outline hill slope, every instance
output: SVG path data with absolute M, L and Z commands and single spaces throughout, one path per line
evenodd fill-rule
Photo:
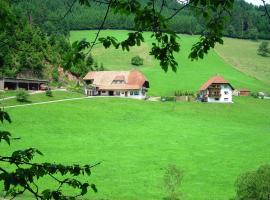
M 112 49 L 106 50 L 100 45 L 97 45 L 92 52 L 94 59 L 103 63 L 105 68 L 109 70 L 129 69 L 133 68 L 130 63 L 131 58 L 135 55 L 141 55 L 145 60 L 144 66 L 137 68 L 145 73 L 150 82 L 150 86 L 149 95 L 173 95 L 176 90 L 188 91 L 197 91 L 202 84 L 210 77 L 216 74 L 220 74 L 230 81 L 235 88 L 248 88 L 254 91 L 261 91 L 270 92 L 270 84 L 265 83 L 243 73 L 237 70 L 227 63 L 212 50 L 203 60 L 195 61 L 190 61 L 188 58 L 191 46 L 196 42 L 197 38 L 196 36 L 180 35 L 181 51 L 176 56 L 179 66 L 177 73 L 170 71 L 166 73 L 160 68 L 159 63 L 150 56 L 149 55 L 149 50 L 151 43 L 150 33 L 145 33 L 146 42 L 140 47 L 133 48 L 130 52 L 124 52 L 121 50 L 116 50 Z M 71 41 L 78 40 L 85 38 L 92 41 L 96 31 L 72 31 L 70 39 Z M 103 30 L 101 35 L 111 35 L 121 40 L 127 36 L 127 31 L 119 31 Z
M 229 63 L 237 69 L 251 76 L 253 76 L 260 80 L 261 80 L 269 84 L 270 84 L 270 57 L 264 57 L 260 56 L 257 54 L 257 50 L 260 44 L 260 41 L 242 40 L 238 39 L 224 38 L 224 45 L 218 45 L 216 49 L 215 49 L 218 54 L 227 62 Z

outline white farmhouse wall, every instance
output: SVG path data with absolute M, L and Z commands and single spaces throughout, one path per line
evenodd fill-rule
M 138 92 L 135 96 L 135 91 L 135 90 L 121 90 L 113 91 L 113 96 L 127 97 L 131 98 L 140 99 L 145 99 L 146 97 L 146 92 L 142 92 L 146 90 L 144 88 L 140 88 L 142 89 L 136 90 Z M 102 92 L 101 90 L 100 95 L 97 93 L 99 92 L 95 92 L 94 95 L 102 96 L 110 96 L 109 93 L 109 91 L 104 91 Z M 85 95 L 90 95 L 86 92 L 89 90 L 85 89 Z
M 109 96 L 109 92 L 107 91 L 101 91 L 100 96 Z
M 224 103 L 232 103 L 232 95 L 233 91 L 231 87 L 227 84 L 221 84 L 221 95 L 219 99 L 220 100 L 215 100 L 215 98 L 209 97 L 208 98 L 208 102 L 215 102 L 219 103 L 217 102 Z
M 145 94 L 143 96 L 143 89 L 139 89 L 141 90 L 136 90 L 137 91 L 139 93 L 135 95 L 135 90 L 132 90 L 134 91 L 128 91 L 128 97 L 138 99 L 144 99 L 146 97 Z

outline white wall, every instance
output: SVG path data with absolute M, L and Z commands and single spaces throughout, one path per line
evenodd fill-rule
M 139 99 L 143 99 L 147 96 L 145 96 L 146 94 L 145 92 L 143 96 L 143 90 L 145 90 L 141 88 L 140 90 L 136 90 L 138 92 L 135 96 L 135 90 L 130 91 L 128 91 L 128 97 L 133 98 Z
M 232 103 L 232 93 L 233 91 L 231 87 L 227 84 L 222 84 L 221 87 L 221 95 L 219 99 L 220 100 L 215 100 L 215 98 L 209 97 L 208 98 L 208 102 L 215 102 L 228 103 Z
M 124 90 L 114 91 L 114 96 L 126 97 L 140 99 L 144 99 L 146 97 L 146 93 L 145 91 L 143 96 L 143 91 L 144 89 L 142 88 L 138 90 L 136 90 L 138 93 L 139 94 L 135 95 L 135 90 L 124 91 L 126 90 Z M 109 96 L 109 91 L 105 91 L 104 93 L 101 92 L 100 96 Z M 87 89 L 85 89 L 85 93 L 87 96 Z M 127 97 L 125 94 L 127 92 Z M 97 91 L 96 94 L 97 95 L 98 95 Z

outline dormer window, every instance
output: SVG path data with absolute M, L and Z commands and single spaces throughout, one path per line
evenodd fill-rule
M 124 84 L 126 82 L 123 80 L 113 80 L 112 84 Z
M 125 77 L 120 75 L 118 76 L 116 76 L 112 82 L 112 84 L 125 84 Z
M 93 84 L 94 80 L 95 79 L 89 79 L 91 80 L 86 80 L 85 82 L 87 85 L 92 84 Z

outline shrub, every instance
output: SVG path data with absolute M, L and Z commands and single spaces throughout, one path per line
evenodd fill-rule
M 191 91 L 175 91 L 175 96 L 195 96 L 195 93 Z
M 19 89 L 18 91 L 17 89 L 16 96 L 16 100 L 20 102 L 28 102 L 28 98 L 29 96 L 28 92 L 23 89 Z
M 251 96 L 255 98 L 259 98 L 258 93 L 256 92 L 251 92 Z
M 270 194 L 270 165 L 266 165 L 264 166 L 260 166 L 258 170 L 245 173 L 240 176 L 237 180 L 235 185 L 236 189 L 236 195 L 235 200 L 246 200 L 250 199 L 263 200 L 269 200 Z
M 164 185 L 167 192 L 167 197 L 164 199 L 169 200 L 179 200 L 180 198 L 179 188 L 181 185 L 183 177 L 183 171 L 179 169 L 174 165 L 169 165 L 171 166 L 168 166 L 165 172 L 164 179 Z
M 269 43 L 265 41 L 263 41 L 259 46 L 258 51 L 257 49 L 257 54 L 265 57 L 270 55 L 270 52 Z
M 68 91 L 84 94 L 85 93 L 84 88 L 84 86 L 81 86 L 78 80 L 76 83 L 74 83 L 70 82 L 67 88 L 67 90 L 70 90 Z
M 51 89 L 47 89 L 49 90 L 46 90 L 45 94 L 47 95 L 45 96 L 52 97 L 53 95 Z
M 176 101 L 176 98 L 173 96 L 163 96 L 165 97 L 161 97 L 161 101 L 165 102 L 166 101 Z
M 138 56 L 136 56 L 131 59 L 131 64 L 137 66 L 143 65 L 143 59 Z

